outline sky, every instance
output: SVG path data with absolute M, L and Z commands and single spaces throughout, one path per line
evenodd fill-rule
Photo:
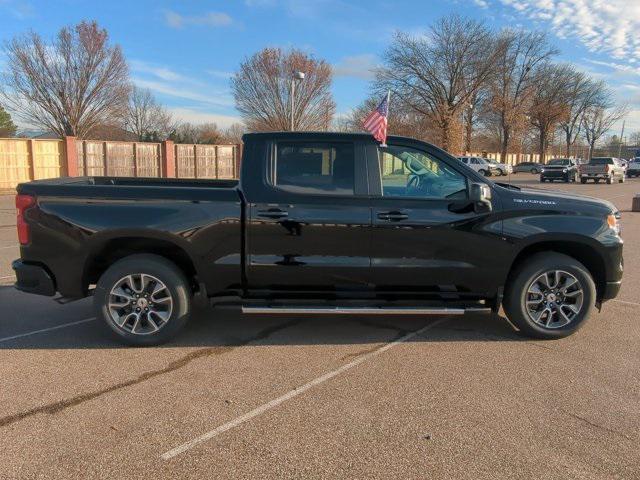
M 368 96 L 372 72 L 396 31 L 422 35 L 436 19 L 452 12 L 485 21 L 488 26 L 498 29 L 504 26 L 547 31 L 552 42 L 561 52 L 558 60 L 570 62 L 597 78 L 605 79 L 614 90 L 619 101 L 628 103 L 631 111 L 627 118 L 626 132 L 640 131 L 640 0 L 260 0 L 230 0 L 226 1 L 164 0 L 0 0 L 0 43 L 33 29 L 45 38 L 52 38 L 62 26 L 74 24 L 84 19 L 95 20 L 109 32 L 111 41 L 121 46 L 129 63 L 132 79 L 138 86 L 148 88 L 177 118 L 195 123 L 214 122 L 223 128 L 239 119 L 230 89 L 230 77 L 241 61 L 264 47 L 298 48 L 327 61 L 334 66 L 333 91 L 338 114 L 346 114 Z M 0 53 L 0 70 L 4 64 Z

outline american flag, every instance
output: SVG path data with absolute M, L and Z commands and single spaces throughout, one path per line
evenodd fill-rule
M 390 93 L 388 93 L 376 109 L 364 120 L 363 125 L 366 130 L 372 133 L 375 139 L 384 144 L 386 143 L 388 120 L 389 99 Z

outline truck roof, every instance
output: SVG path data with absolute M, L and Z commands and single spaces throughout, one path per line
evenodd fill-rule
M 375 141 L 370 133 L 364 132 L 342 132 L 320 131 L 277 131 L 273 132 L 263 132 L 247 133 L 242 136 L 243 143 L 255 139 L 266 138 L 289 139 L 294 140 L 303 139 L 311 139 L 324 140 L 330 138 L 338 138 L 346 140 L 362 139 Z M 407 140 L 415 142 L 427 143 L 413 138 L 400 136 L 389 136 L 387 140 Z

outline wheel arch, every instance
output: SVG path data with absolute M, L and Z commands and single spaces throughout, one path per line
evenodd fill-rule
M 596 286 L 596 291 L 597 301 L 600 302 L 606 286 L 606 269 L 604 260 L 596 248 L 587 243 L 574 240 L 547 240 L 531 244 L 521 249 L 512 262 L 507 278 L 506 286 L 510 285 L 510 282 L 520 266 L 531 256 L 538 253 L 547 252 L 554 252 L 563 254 L 573 258 L 583 264 L 587 269 L 591 275 Z
M 85 262 L 83 274 L 83 285 L 86 290 L 90 284 L 95 284 L 107 268 L 115 262 L 130 255 L 139 254 L 153 254 L 164 258 L 172 262 L 185 274 L 191 285 L 192 290 L 196 291 L 199 287 L 197 281 L 198 273 L 193 260 L 186 250 L 175 243 L 165 239 L 141 236 L 127 236 L 108 239 L 92 250 Z

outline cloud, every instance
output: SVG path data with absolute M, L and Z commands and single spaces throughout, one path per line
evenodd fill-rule
M 233 99 L 228 92 L 214 91 L 204 92 L 198 91 L 182 86 L 178 86 L 163 82 L 148 80 L 134 77 L 132 80 L 138 87 L 150 89 L 153 92 L 173 97 L 211 105 L 229 107 L 234 105 Z
M 487 9 L 489 6 L 488 1 L 486 0 L 473 0 L 473 3 L 477 6 L 483 9 Z
M 215 123 L 222 128 L 228 128 L 232 123 L 241 123 L 241 118 L 237 116 L 212 113 L 205 110 L 193 109 L 181 107 L 167 109 L 176 119 L 196 124 L 209 123 Z
M 230 79 L 234 74 L 233 72 L 217 70 L 205 70 L 207 71 L 205 72 L 213 77 L 223 79 Z
M 182 75 L 177 73 L 167 67 L 154 65 L 140 60 L 131 60 L 129 63 L 133 72 L 137 72 L 150 74 L 162 80 L 169 81 L 184 81 L 187 79 Z
M 11 16 L 19 20 L 22 20 L 34 16 L 35 11 L 33 7 L 29 2 L 20 0 L 0 0 L 0 8 L 9 12 Z
M 221 12 L 207 12 L 200 15 L 182 15 L 173 11 L 167 10 L 165 13 L 165 21 L 170 27 L 178 29 L 188 25 L 218 27 L 231 25 L 233 21 L 232 17 L 225 13 Z
M 359 55 L 349 56 L 345 57 L 336 64 L 333 65 L 333 72 L 336 77 L 352 77 L 369 80 L 374 77 L 374 70 L 377 66 L 376 56 L 372 54 L 363 54 Z
M 551 23 L 554 34 L 561 38 L 577 38 L 592 52 L 606 53 L 615 58 L 635 62 L 640 58 L 640 3 L 636 0 L 495 0 L 532 20 Z

